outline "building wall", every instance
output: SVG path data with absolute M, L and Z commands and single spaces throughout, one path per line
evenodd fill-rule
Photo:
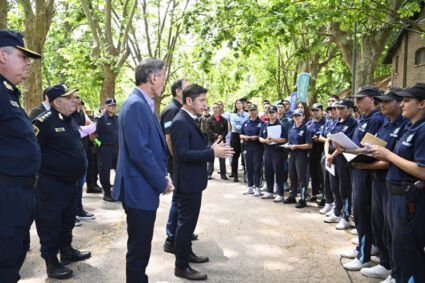
M 406 36 L 404 36 L 402 41 L 392 59 L 392 87 L 409 87 L 413 85 L 418 82 L 425 82 L 425 64 L 419 65 L 415 65 L 415 55 L 417 50 L 425 47 L 425 40 L 421 38 L 421 34 L 417 32 L 409 31 L 407 34 L 407 58 L 405 53 L 406 47 Z M 421 18 L 424 19 L 421 25 L 422 28 L 425 28 L 425 10 L 423 10 L 421 14 Z M 403 83 L 405 64 L 406 64 L 406 79 L 405 86 Z M 398 71 L 396 71 L 396 63 L 398 56 Z

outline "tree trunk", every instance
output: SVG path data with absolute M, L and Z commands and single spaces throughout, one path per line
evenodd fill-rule
M 0 29 L 6 29 L 8 26 L 7 22 L 8 6 L 7 0 L 0 0 Z
M 108 98 L 114 98 L 115 96 L 115 91 L 116 81 L 118 74 L 112 71 L 111 67 L 109 65 L 105 65 L 101 68 L 103 69 L 103 74 L 104 78 L 103 78 L 101 91 L 100 100 L 100 105 L 103 105 L 105 100 Z

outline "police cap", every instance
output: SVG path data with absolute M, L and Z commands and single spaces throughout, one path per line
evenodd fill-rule
M 275 105 L 271 105 L 268 110 L 269 114 L 271 111 L 272 113 L 277 112 L 277 107 Z
M 56 84 L 56 85 L 49 87 L 46 89 L 45 93 L 48 97 L 50 103 L 55 99 L 59 97 L 66 97 L 79 90 L 77 88 L 71 89 L 70 89 L 64 84 Z
M 29 57 L 37 59 L 41 58 L 41 55 L 38 53 L 33 51 L 26 48 L 23 36 L 21 33 L 10 30 L 4 29 L 0 29 L 0 47 L 5 47 L 9 46 L 14 47 L 20 50 L 26 54 Z
M 417 99 L 420 101 L 424 100 L 425 98 L 425 83 L 418 83 L 413 86 L 414 87 L 407 88 L 398 92 L 397 93 L 398 96 L 405 97 L 412 97 Z
M 354 96 L 350 96 L 350 98 L 361 98 L 366 96 L 373 97 L 380 96 L 381 94 L 378 88 L 375 88 L 377 87 L 366 85 L 368 86 L 364 86 L 360 87 L 356 94 Z
M 116 105 L 116 100 L 113 98 L 107 98 L 105 101 L 105 105 L 110 106 Z

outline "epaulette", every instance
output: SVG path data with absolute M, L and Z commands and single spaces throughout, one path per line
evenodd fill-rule
M 48 111 L 44 113 L 39 115 L 39 116 L 36 117 L 36 120 L 40 122 L 44 122 L 47 118 L 51 116 L 52 112 L 50 111 Z

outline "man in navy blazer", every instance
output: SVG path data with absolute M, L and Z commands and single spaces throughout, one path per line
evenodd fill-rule
M 156 217 L 156 211 L 159 205 L 159 197 L 161 193 L 170 193 L 174 188 L 171 181 L 167 176 L 166 168 L 167 162 L 167 156 L 165 140 L 163 133 L 154 111 L 154 97 L 159 97 L 163 89 L 165 80 L 165 62 L 157 59 L 146 59 L 136 67 L 135 75 L 136 87 L 123 104 L 119 118 L 119 154 L 113 196 L 117 200 L 121 200 L 127 216 L 127 228 L 128 236 L 126 262 L 126 282 L 148 282 L 148 278 L 145 272 L 150 256 L 154 225 Z
M 193 269 L 189 266 L 189 262 L 200 263 L 209 261 L 208 257 L 196 256 L 193 252 L 191 246 L 191 238 L 196 226 L 201 206 L 202 192 L 207 187 L 207 162 L 211 162 L 216 157 L 224 158 L 230 156 L 233 152 L 232 148 L 224 144 L 214 144 L 210 147 L 207 147 L 207 141 L 196 123 L 196 119 L 201 116 L 206 106 L 206 95 L 208 90 L 194 83 L 183 90 L 183 104 L 182 108 L 173 120 L 170 133 L 174 152 L 173 182 L 176 188 L 175 193 L 178 204 L 178 221 L 175 239 L 175 275 L 181 277 L 191 280 L 203 280 L 207 279 L 207 275 Z

